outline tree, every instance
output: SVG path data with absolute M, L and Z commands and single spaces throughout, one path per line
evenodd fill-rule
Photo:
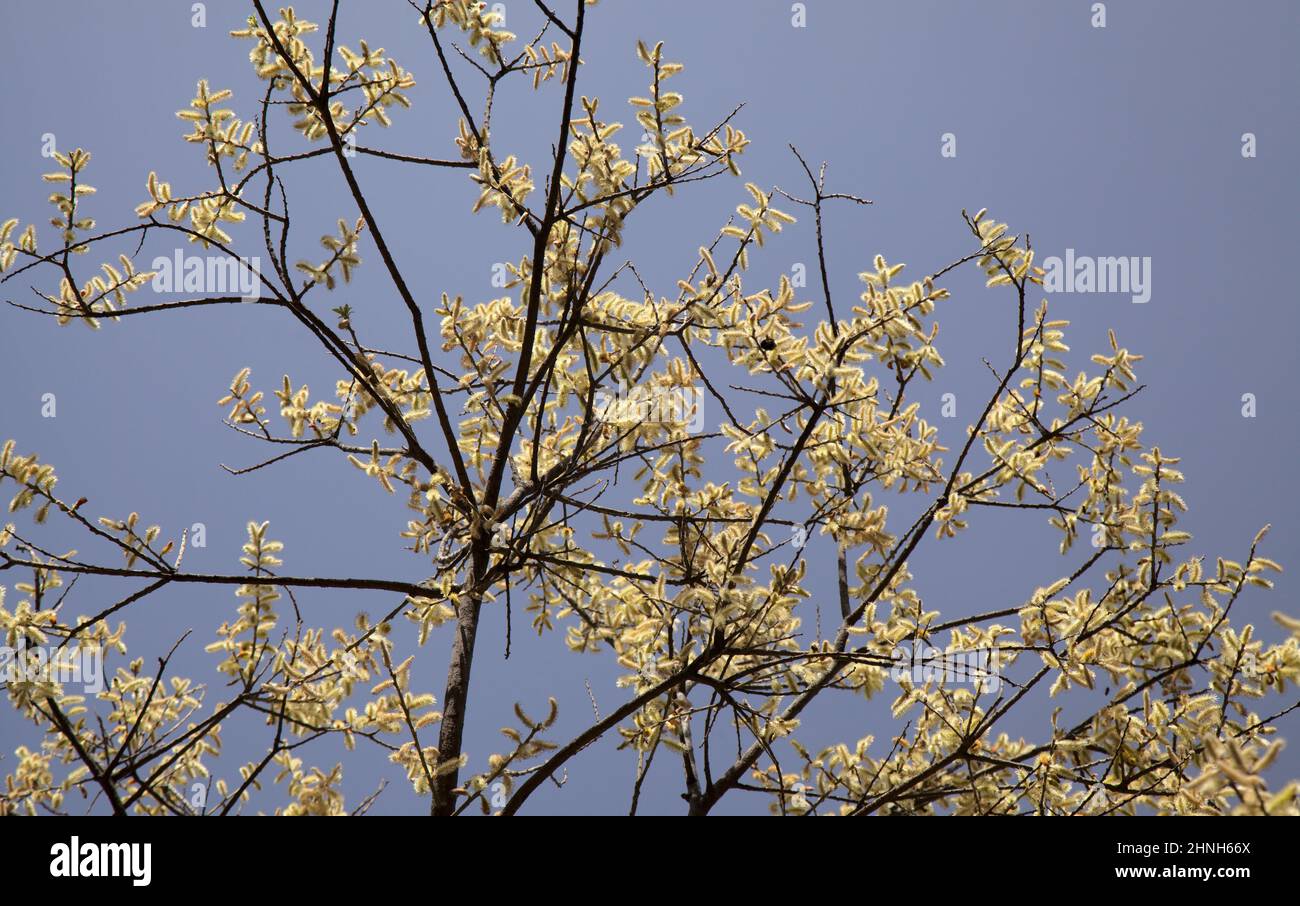
M 412 3 L 460 115 L 454 159 L 416 157 L 359 144 L 406 107 L 414 76 L 362 40 L 354 50 L 336 40 L 337 0 L 323 28 L 255 0 L 242 39 L 265 89 L 252 120 L 239 119 L 225 92 L 202 82 L 183 117 L 213 174 L 212 188 L 182 193 L 151 171 L 136 224 L 99 233 L 86 213 L 88 152 L 59 154 L 52 202 L 61 243 L 42 253 L 33 224 L 0 226 L 2 281 L 39 273 L 56 285 L 23 309 L 89 326 L 184 308 L 244 303 L 281 309 L 314 337 L 339 369 L 335 397 L 316 399 L 286 376 L 275 392 L 282 428 L 244 367 L 229 384 L 227 424 L 276 451 L 255 468 L 287 468 L 308 451 L 331 451 L 410 504 L 405 536 L 424 580 L 286 575 L 266 523 L 249 522 L 241 573 L 195 573 L 182 568 L 186 542 L 132 514 L 93 518 L 57 492 L 54 468 L 7 441 L 0 456 L 0 482 L 15 483 L 11 512 L 32 510 L 34 527 L 4 526 L 0 571 L 22 576 L 12 610 L 0 596 L 0 624 L 12 649 L 8 696 L 34 729 L 0 798 L 2 812 L 67 811 L 73 790 L 116 813 L 232 813 L 248 807 L 273 765 L 288 789 L 284 813 L 343 813 L 342 768 L 306 767 L 311 743 L 329 736 L 386 752 L 438 816 L 477 810 L 514 814 L 593 742 L 616 737 L 635 762 L 632 811 L 655 756 L 680 760 L 687 812 L 706 815 L 728 794 L 759 793 L 777 813 L 1297 813 L 1297 783 L 1272 793 L 1260 775 L 1278 755 L 1277 722 L 1300 706 L 1284 698 L 1300 677 L 1300 620 L 1274 615 L 1291 637 L 1267 646 L 1229 616 L 1248 586 L 1270 587 L 1260 531 L 1241 560 L 1186 557 L 1177 459 L 1144 442 L 1142 425 L 1123 413 L 1140 392 L 1133 355 L 1117 339 L 1070 380 L 1063 321 L 1049 318 L 1031 243 L 983 212 L 963 215 L 972 250 L 913 283 L 880 255 L 861 276 L 865 289 L 850 310 L 833 300 L 822 225 L 826 205 L 871 203 L 836 190 L 792 148 L 804 188 L 749 191 L 668 296 L 653 290 L 623 253 L 623 227 L 642 204 L 738 171 L 748 140 L 730 114 L 705 130 L 687 124 L 662 45 L 636 47 L 649 76 L 648 96 L 629 100 L 644 139 L 629 154 L 614 141 L 621 127 L 578 91 L 588 0 L 567 17 L 537 0 L 539 32 L 521 48 L 486 5 L 468 0 Z M 358 153 L 471 179 L 527 246 L 498 299 L 476 304 L 443 295 L 434 333 L 352 165 Z M 626 699 L 570 740 L 555 739 L 556 703 L 540 718 L 518 705 L 502 751 L 486 757 L 463 746 L 481 613 L 522 598 L 536 633 L 563 636 L 569 650 L 614 658 L 625 671 Z M 955 537 L 979 508 L 1014 509 L 1059 531 L 1062 560 L 1025 602 L 952 619 L 924 607 L 907 564 L 920 545 Z M 975 266 L 1010 303 L 994 388 L 956 452 L 942 448 L 915 395 L 943 365 L 935 311 L 950 295 L 938 282 L 956 268 Z M 240 603 L 211 646 L 230 696 L 210 704 L 202 683 L 174 675 L 172 650 L 127 661 L 126 611 L 148 595 L 192 583 L 232 586 Z M 180 236 L 244 269 L 252 259 L 228 232 L 248 220 L 270 266 L 250 294 L 209 292 L 154 304 L 132 304 L 132 294 L 164 275 L 134 263 L 146 240 Z M 496 93 L 521 78 L 562 96 L 554 152 L 537 187 L 532 168 L 494 145 L 490 125 Z M 349 190 L 321 261 L 289 263 L 290 176 L 303 160 L 333 157 Z M 371 244 L 393 293 L 411 321 L 407 351 L 381 351 L 365 341 L 367 308 L 343 303 L 324 316 L 321 297 L 347 283 Z M 799 743 L 801 715 L 822 697 L 880 695 L 897 682 L 889 738 Z M 746 285 L 750 256 L 794 220 L 779 204 L 812 218 L 820 280 L 805 301 L 786 277 L 775 288 Z M 297 597 L 317 588 L 392 593 L 391 611 L 326 631 L 305 618 Z M 1003 720 L 1035 690 L 1090 703 L 1087 717 L 1066 727 L 1045 716 L 1037 739 L 1011 738 Z M 265 756 L 223 776 L 221 728 L 237 714 L 252 714 L 268 727 Z M 36 537 L 49 516 L 68 520 L 123 561 L 53 551 Z M 79 696 L 58 671 L 89 651 L 122 660 L 102 692 Z M 837 574 L 837 626 L 809 633 L 810 564 Z M 73 616 L 72 580 L 84 575 L 120 578 L 131 587 L 117 603 Z M 285 114 L 311 150 L 273 154 L 271 128 Z M 91 277 L 76 259 L 123 242 L 137 246 Z M 450 647 L 438 697 L 427 653 Z M 197 803 L 190 790 L 216 772 L 215 798 Z M 482 103 L 471 107 L 466 73 L 486 84 Z

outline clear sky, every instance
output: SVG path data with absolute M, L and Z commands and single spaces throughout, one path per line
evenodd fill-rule
M 803 177 L 786 144 L 829 166 L 829 187 L 874 199 L 874 206 L 832 208 L 827 223 L 832 285 L 839 299 L 854 299 L 876 252 L 922 276 L 972 249 L 960 212 L 982 208 L 1031 236 L 1040 255 L 1131 256 L 1150 260 L 1150 301 L 1135 305 L 1127 294 L 1055 294 L 1052 313 L 1070 320 L 1071 374 L 1116 330 L 1149 387 L 1128 410 L 1165 453 L 1183 457 L 1195 552 L 1240 558 L 1263 523 L 1274 527 L 1263 554 L 1300 568 L 1295 479 L 1297 178 L 1300 5 L 1282 0 L 1114 0 L 1100 29 L 1088 1 L 808 0 L 803 28 L 784 0 L 605 0 L 590 12 L 579 93 L 602 97 L 602 114 L 633 123 L 625 98 L 646 91 L 635 40 L 666 41 L 666 56 L 687 66 L 675 82 L 692 123 L 713 123 L 744 101 L 737 123 L 754 142 L 741 161 L 745 179 L 799 193 Z M 406 509 L 341 460 L 322 454 L 237 479 L 219 469 L 256 463 L 265 449 L 223 427 L 216 401 L 243 365 L 268 393 L 285 371 L 320 393 L 336 379 L 331 360 L 282 312 L 230 306 L 123 320 L 93 332 L 0 308 L 0 434 L 57 466 L 64 495 L 90 497 L 96 514 L 138 511 L 170 532 L 203 521 L 208 547 L 186 554 L 190 569 L 234 572 L 248 519 L 269 520 L 290 572 L 423 579 L 428 565 L 401 548 Z M 247 61 L 248 44 L 227 36 L 249 13 L 244 3 L 208 2 L 206 28 L 194 28 L 188 1 L 0 3 L 5 122 L 0 134 L 0 218 L 48 221 L 42 137 L 95 154 L 86 178 L 100 190 L 88 204 L 101 229 L 132 223 L 151 168 L 181 191 L 209 186 L 201 155 L 172 113 L 188 104 L 198 78 L 234 90 L 233 106 L 247 119 L 262 91 Z M 425 171 L 360 157 L 356 168 L 416 296 L 431 308 L 442 291 L 475 302 L 493 299 L 492 266 L 528 254 L 523 232 L 468 210 L 477 193 L 462 170 Z M 558 635 L 535 639 L 517 607 L 512 657 L 504 661 L 504 614 L 490 609 L 480 631 L 466 748 L 475 762 L 496 750 L 514 700 L 539 713 L 549 692 L 561 700 L 560 739 L 623 700 L 607 657 L 569 654 Z M 953 616 L 1017 604 L 1067 570 L 1044 520 L 980 512 L 959 540 L 925 544 L 911 563 L 927 607 Z M 397 111 L 390 131 L 368 130 L 364 143 L 417 155 L 454 157 L 455 109 L 415 13 L 401 0 L 343 3 L 339 41 L 381 46 L 417 78 L 412 111 Z M 994 384 L 981 358 L 1006 355 L 1009 301 L 969 270 L 951 276 L 940 341 L 950 366 L 916 397 L 952 447 Z M 745 195 L 738 180 L 717 180 L 650 204 L 630 225 L 623 250 L 663 295 Z M 151 656 L 193 629 L 176 662 L 180 671 L 211 681 L 216 658 L 201 651 L 236 605 L 230 590 L 190 588 L 160 592 L 131 613 L 127 643 Z M 604 743 L 571 763 L 567 784 L 536 795 L 532 811 L 626 812 L 634 760 Z M 535 93 L 520 81 L 497 101 L 493 142 L 543 170 L 561 98 L 558 86 Z M 316 238 L 356 212 L 332 163 L 303 165 L 289 188 L 298 238 L 289 258 L 320 257 Z M 328 301 L 362 310 L 375 333 L 399 343 L 406 316 L 366 242 L 358 280 Z M 897 732 L 879 721 L 893 692 L 871 702 L 841 697 L 809 716 L 813 744 Z M 398 770 L 370 751 L 347 765 L 349 806 L 390 780 L 374 811 L 401 812 L 419 807 Z M 802 221 L 756 256 L 750 287 L 816 260 L 810 224 Z M 308 621 L 329 625 L 392 606 L 388 596 L 307 595 Z M 681 768 L 665 758 L 642 796 L 642 812 L 680 813 Z M 1266 627 L 1271 610 L 1298 611 L 1290 572 L 1272 593 L 1250 592 L 1235 615 Z M 431 640 L 417 685 L 441 696 L 449 630 Z M 1041 736 L 1053 703 L 1041 696 L 1007 730 Z M 251 757 L 267 731 L 246 723 L 226 735 L 232 757 Z M 533 34 L 540 18 L 527 0 L 508 0 L 507 27 Z M 87 583 L 79 612 L 126 593 L 122 586 Z M 6 772 L 20 731 L 7 708 L 0 715 Z M 766 799 L 727 799 L 722 811 L 764 811 Z M 1274 770 L 1300 775 L 1300 739 Z M 318 746 L 307 763 L 333 766 L 338 746 Z M 9 282 L 0 297 L 30 303 L 28 286 Z M 300 16 L 323 22 L 323 3 L 298 3 Z M 276 153 L 303 146 L 281 124 Z M 941 418 L 942 394 L 956 393 L 958 417 Z M 57 395 L 57 418 L 41 417 L 45 393 Z M 1254 394 L 1256 417 L 1242 417 L 1243 394 Z M 1253 133 L 1257 156 L 1243 157 L 1243 133 Z M 174 250 L 152 243 L 137 261 Z M 833 579 L 818 586 L 832 612 Z M 1014 570 L 989 569 L 1016 551 Z M 1300 736 L 1294 714 L 1282 734 Z

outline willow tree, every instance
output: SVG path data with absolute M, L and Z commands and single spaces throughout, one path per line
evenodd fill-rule
M 88 695 L 37 670 L 5 684 L 30 728 L 0 801 L 3 812 L 69 811 L 84 793 L 95 809 L 156 814 L 193 812 L 192 784 L 214 782 L 204 812 L 226 814 L 276 802 L 262 787 L 275 775 L 283 813 L 358 811 L 341 793 L 342 767 L 311 766 L 311 743 L 334 735 L 397 762 L 434 815 L 524 810 L 539 785 L 582 767 L 582 750 L 608 740 L 626 754 L 632 811 L 655 756 L 679 762 L 686 812 L 705 815 L 726 795 L 758 794 L 778 813 L 1297 813 L 1295 783 L 1273 793 L 1259 776 L 1280 750 L 1276 723 L 1298 704 L 1272 701 L 1300 679 L 1300 621 L 1276 615 L 1291 637 L 1268 646 L 1229 617 L 1248 586 L 1270 586 L 1258 536 L 1236 560 L 1187 556 L 1178 460 L 1144 441 L 1142 425 L 1124 413 L 1139 392 L 1137 361 L 1116 339 L 1070 379 L 1063 321 L 1050 319 L 1031 245 L 983 212 L 966 216 L 970 253 L 914 281 L 880 255 L 865 268 L 857 302 L 833 300 L 823 233 L 823 208 L 867 200 L 834 190 L 794 151 L 801 189 L 747 189 L 671 287 L 649 287 L 622 243 L 625 226 L 642 206 L 704 180 L 737 175 L 748 140 L 730 114 L 706 128 L 687 123 L 662 45 L 635 44 L 649 91 L 628 101 L 641 141 L 629 148 L 579 83 L 589 1 L 567 15 L 537 0 L 537 37 L 521 45 L 480 2 L 415 2 L 411 25 L 428 34 L 429 59 L 460 111 L 450 158 L 403 155 L 361 142 L 400 117 L 415 76 L 366 42 L 340 43 L 336 0 L 324 28 L 258 1 L 238 32 L 265 87 L 250 120 L 237 116 L 230 93 L 201 82 L 183 117 L 212 174 L 208 187 L 176 188 L 152 171 L 134 223 L 99 232 L 87 213 L 90 154 L 73 150 L 50 175 L 58 241 L 38 248 L 36 227 L 9 220 L 0 231 L 3 280 L 45 281 L 36 298 L 11 305 L 93 327 L 179 309 L 245 303 L 279 309 L 313 337 L 338 370 L 334 393 L 316 397 L 286 375 L 266 397 L 242 363 L 221 402 L 231 428 L 273 447 L 262 467 L 290 469 L 310 450 L 409 498 L 409 579 L 293 575 L 264 522 L 250 521 L 241 569 L 214 575 L 184 568 L 185 535 L 170 536 L 135 513 L 91 515 L 78 491 L 59 493 L 54 468 L 9 440 L 0 455 L 0 480 L 15 486 L 10 511 L 35 518 L 3 527 L 0 571 L 16 578 L 0 616 L 9 646 L 45 646 L 56 660 L 104 651 L 113 669 L 103 690 Z M 522 243 L 501 298 L 421 304 L 387 238 L 412 225 L 378 220 L 353 163 L 359 153 L 472 181 Z M 615 659 L 624 699 L 571 740 L 556 736 L 556 703 L 520 702 L 499 752 L 467 750 L 464 734 L 482 613 L 524 600 L 534 629 L 581 656 Z M 942 545 L 994 506 L 1059 531 L 1061 560 L 1026 578 L 1028 597 L 987 612 L 947 617 L 923 606 L 908 565 L 921 544 Z M 991 389 L 958 449 L 945 449 L 921 412 L 920 391 L 943 366 L 935 312 L 950 296 L 938 281 L 959 267 L 981 268 L 991 293 L 1008 295 L 1005 350 L 993 352 Z M 216 677 L 178 677 L 171 652 L 128 652 L 127 614 L 144 598 L 190 583 L 229 585 L 239 601 L 208 649 Z M 159 275 L 134 263 L 146 243 L 182 238 L 213 255 L 266 260 L 253 294 L 208 294 L 143 304 L 136 293 Z M 320 261 L 288 260 L 295 167 L 312 158 L 333 158 L 346 185 Z M 524 82 L 558 108 L 552 156 L 537 169 L 492 142 L 493 99 L 508 86 Z M 796 218 L 811 221 L 821 279 L 808 288 L 747 282 L 750 257 Z M 837 727 L 843 738 L 799 741 L 801 714 L 822 696 L 890 696 L 893 725 Z M 310 596 L 319 588 L 390 595 L 388 613 L 338 628 L 312 625 Z M 248 714 L 267 726 L 265 756 L 239 765 L 222 756 L 221 726 Z M 382 352 L 366 339 L 369 309 L 388 304 L 409 314 L 408 348 Z M 101 555 L 52 551 L 38 536 L 47 519 L 70 520 Z M 365 254 L 392 292 L 352 306 L 345 285 Z M 813 630 L 810 569 L 838 579 L 833 623 Z M 69 580 L 84 574 L 121 580 L 121 600 L 80 606 Z M 1036 689 L 1068 701 L 1081 718 L 1064 724 L 1027 696 Z M 1035 711 L 1042 731 L 1029 740 L 1003 730 L 1012 709 Z M 950 662 L 974 651 L 974 673 L 954 680 Z M 276 153 L 289 126 L 309 150 Z

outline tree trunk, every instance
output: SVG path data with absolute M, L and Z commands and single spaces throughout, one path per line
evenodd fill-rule
M 456 634 L 452 650 L 445 688 L 443 715 L 439 739 L 439 755 L 437 763 L 440 771 L 460 759 L 472 660 L 481 606 L 481 597 L 475 595 L 472 599 L 463 603 L 458 614 Z M 449 768 L 435 777 L 432 795 L 431 816 L 451 816 L 455 807 L 455 797 L 453 792 L 459 784 L 459 767 Z

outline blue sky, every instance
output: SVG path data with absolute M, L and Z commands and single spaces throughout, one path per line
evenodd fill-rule
M 960 212 L 982 208 L 1031 236 L 1040 255 L 1134 256 L 1151 259 L 1151 301 L 1137 306 L 1124 293 L 1054 296 L 1053 315 L 1071 320 L 1072 374 L 1105 347 L 1107 327 L 1144 357 L 1138 375 L 1149 387 L 1129 410 L 1166 453 L 1182 457 L 1195 552 L 1240 558 L 1263 523 L 1274 526 L 1263 553 L 1292 567 L 1300 563 L 1295 484 L 1297 377 L 1294 272 L 1299 124 L 1294 111 L 1300 7 L 1286 2 L 1108 2 L 1106 28 L 1093 28 L 1090 2 L 807 2 L 806 28 L 792 27 L 791 3 L 751 0 L 604 2 L 591 10 L 579 93 L 602 97 L 602 114 L 633 123 L 625 98 L 645 92 L 646 70 L 634 55 L 635 40 L 664 41 L 667 58 L 687 64 L 675 81 L 690 121 L 711 124 L 744 101 L 736 123 L 754 140 L 741 162 L 746 179 L 800 193 L 803 177 L 786 144 L 829 166 L 829 187 L 870 197 L 873 207 L 834 206 L 826 220 L 833 291 L 846 307 L 876 252 L 924 275 L 972 249 Z M 64 494 L 89 496 L 98 514 L 138 511 L 170 532 L 203 521 L 209 544 L 186 555 L 190 569 L 233 572 L 248 519 L 269 520 L 290 572 L 422 579 L 428 566 L 402 548 L 404 499 L 387 497 L 343 460 L 322 454 L 235 479 L 218 468 L 256 463 L 264 449 L 224 428 L 215 402 L 241 366 L 268 392 L 285 372 L 321 393 L 336 377 L 331 360 L 283 313 L 237 306 L 128 319 L 95 332 L 0 308 L 0 434 L 57 465 Z M 208 186 L 201 154 L 172 113 L 188 104 L 198 78 L 234 90 L 233 107 L 251 117 L 260 91 L 242 43 L 226 35 L 248 15 L 244 4 L 209 2 L 206 28 L 192 28 L 189 2 L 45 2 L 0 9 L 0 51 L 6 63 L 6 127 L 0 134 L 0 218 L 46 221 L 43 136 L 92 151 L 90 210 L 102 229 L 131 223 L 151 168 L 181 191 Z M 443 291 L 475 303 L 493 298 L 492 266 L 527 255 L 525 236 L 492 213 L 469 215 L 477 191 L 462 171 L 414 169 L 362 157 L 356 169 L 416 296 L 431 308 Z M 560 738 L 623 700 L 607 657 L 572 655 L 557 635 L 534 638 L 517 606 L 511 658 L 504 660 L 504 614 L 489 610 L 481 627 L 466 748 L 477 759 L 495 750 L 515 700 L 540 713 L 548 693 L 561 700 Z M 1043 520 L 982 511 L 958 540 L 924 544 L 910 565 L 927 606 L 953 616 L 1017 604 L 1069 569 Z M 952 447 L 993 386 L 983 358 L 1005 355 L 1010 303 L 969 270 L 951 276 L 939 342 L 950 364 L 917 398 Z M 415 155 L 454 157 L 455 109 L 426 38 L 406 2 L 343 3 L 339 41 L 381 46 L 417 77 L 413 108 L 364 142 Z M 623 251 L 664 295 L 745 195 L 739 181 L 722 178 L 653 202 L 629 224 Z M 228 589 L 184 588 L 150 597 L 128 622 L 133 653 L 154 653 L 194 629 L 176 662 L 180 670 L 210 681 L 215 659 L 201 650 L 236 604 Z M 634 760 L 602 743 L 571 763 L 568 782 L 537 794 L 532 811 L 626 812 Z M 303 163 L 289 186 L 297 237 L 289 259 L 320 257 L 317 238 L 356 213 L 330 160 Z M 493 142 L 543 171 L 561 99 L 557 86 L 535 93 L 520 82 L 497 99 Z M 365 242 L 357 281 L 327 301 L 357 307 L 376 337 L 402 343 L 406 315 Z M 808 716 L 813 744 L 895 732 L 879 722 L 888 702 L 837 699 Z M 347 764 L 350 804 L 390 780 L 374 811 L 403 812 L 418 807 L 399 771 L 372 752 Z M 801 221 L 755 257 L 751 287 L 816 260 L 810 224 Z M 312 594 L 309 621 L 330 625 L 391 607 L 388 597 Z M 664 758 L 642 797 L 643 812 L 680 813 L 681 767 Z M 1289 572 L 1272 593 L 1248 593 L 1236 617 L 1269 627 L 1271 610 L 1297 611 Z M 450 634 L 443 632 L 423 653 L 425 687 L 440 695 Z M 1040 736 L 1053 703 L 1040 696 L 1006 729 Z M 232 757 L 251 757 L 267 731 L 249 723 L 226 736 Z M 505 5 L 510 30 L 531 35 L 539 25 L 533 4 L 515 0 Z M 5 753 L 24 738 L 11 714 L 0 713 Z M 282 154 L 304 146 L 282 123 L 272 150 Z M 1300 744 L 1281 756 L 1278 774 L 1300 775 Z M 82 612 L 121 586 L 87 584 Z M 765 811 L 766 800 L 725 799 L 722 810 Z M 307 760 L 329 767 L 341 754 L 327 743 Z M 940 417 L 942 394 L 956 393 L 958 418 Z M 0 297 L 31 302 L 27 286 L 8 283 Z M 299 3 L 299 15 L 322 22 L 322 3 Z M 41 417 L 45 393 L 57 395 L 58 417 Z M 1254 134 L 1258 156 L 1242 157 L 1242 134 Z M 1254 394 L 1257 416 L 1242 418 L 1242 395 Z M 956 157 L 940 155 L 945 133 L 955 137 Z M 818 587 L 834 612 L 832 580 Z M 172 254 L 165 242 L 138 257 Z

